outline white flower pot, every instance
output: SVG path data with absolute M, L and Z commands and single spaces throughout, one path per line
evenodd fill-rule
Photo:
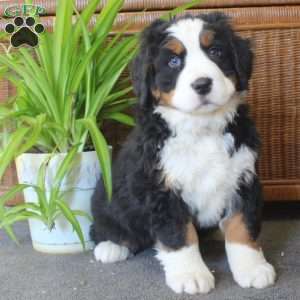
M 71 209 L 81 210 L 91 214 L 91 198 L 95 190 L 96 185 L 101 173 L 97 156 L 95 151 L 78 153 L 70 173 L 64 179 L 61 185 L 61 191 L 66 191 L 65 200 L 69 204 Z M 63 217 L 59 217 L 55 222 L 55 228 L 50 231 L 42 222 L 32 219 L 28 220 L 33 247 L 37 251 L 49 253 L 75 253 L 83 250 L 77 234 L 73 230 L 71 224 Z M 41 165 L 50 154 L 37 154 L 25 153 L 16 158 L 16 164 L 19 183 L 36 184 L 39 168 Z M 51 186 L 58 168 L 61 162 L 64 158 L 66 154 L 56 154 L 51 159 L 48 165 L 46 173 L 46 191 L 50 191 Z M 93 243 L 90 239 L 89 234 L 89 230 L 91 223 L 87 218 L 78 216 L 77 219 L 80 223 L 86 245 L 86 249 L 92 249 Z M 37 196 L 35 192 L 31 187 L 24 190 L 24 196 L 25 202 L 37 202 Z

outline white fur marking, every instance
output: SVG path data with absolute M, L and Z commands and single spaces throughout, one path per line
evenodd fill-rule
M 228 135 L 223 136 L 223 130 L 226 125 L 234 116 L 235 107 L 228 108 L 226 113 L 203 115 L 197 115 L 187 114 L 171 108 L 159 106 L 155 109 L 166 121 L 172 131 L 172 135 L 166 142 L 161 152 L 161 165 L 163 173 L 172 188 L 181 190 L 183 199 L 188 205 L 193 213 L 198 219 L 201 226 L 210 226 L 218 223 L 225 208 L 230 209 L 231 203 L 234 199 L 240 177 L 243 173 L 247 172 L 247 180 L 251 180 L 255 171 L 255 165 L 256 155 L 248 148 L 243 146 L 231 156 L 228 152 L 229 144 L 234 142 L 233 137 Z
M 157 258 L 159 259 L 165 271 L 166 281 L 167 284 L 174 292 L 179 293 L 185 292 L 190 294 L 203 293 L 207 293 L 214 288 L 214 278 L 213 276 L 205 264 L 200 254 L 198 245 L 191 245 L 176 251 L 172 251 L 168 252 L 163 250 L 158 250 Z
M 199 19 L 183 19 L 174 24 L 168 29 L 169 35 L 174 37 L 181 41 L 187 52 L 185 59 L 185 65 L 178 78 L 172 101 L 172 105 L 176 108 L 185 112 L 200 111 L 212 111 L 228 102 L 235 92 L 235 87 L 233 83 L 223 72 L 218 66 L 218 65 L 209 58 L 200 47 L 200 33 L 203 31 L 204 21 Z M 212 88 L 209 94 L 201 97 L 194 90 L 191 85 L 194 81 L 202 77 L 207 77 L 213 80 Z M 207 102 L 211 104 L 202 105 L 203 102 Z
M 121 246 L 110 241 L 104 241 L 106 242 L 101 242 L 96 246 L 94 250 L 94 254 L 96 261 L 100 261 L 103 263 L 113 263 L 119 261 L 126 260 L 128 257 L 130 253 L 128 248 L 124 246 Z
M 276 276 L 275 271 L 272 265 L 267 262 L 263 254 L 262 250 L 256 250 L 244 245 L 233 243 L 226 242 L 226 250 L 229 263 L 232 272 L 235 280 L 241 287 L 246 288 L 252 287 L 257 288 L 264 288 L 274 284 Z

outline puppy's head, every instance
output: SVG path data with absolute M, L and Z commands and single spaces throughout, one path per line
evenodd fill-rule
M 253 55 L 250 49 L 249 41 L 241 38 L 234 33 L 229 24 L 225 15 L 218 13 L 214 13 L 195 17 L 187 16 L 169 22 L 157 20 L 142 32 L 140 51 L 133 64 L 132 75 L 135 92 L 139 98 L 140 105 L 145 108 L 160 105 L 166 105 L 187 113 L 200 112 L 207 112 L 216 110 L 230 101 L 235 93 L 243 91 L 247 89 L 252 69 L 252 61 Z

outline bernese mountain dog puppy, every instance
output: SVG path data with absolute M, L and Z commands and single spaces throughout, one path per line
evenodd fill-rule
M 137 110 L 137 124 L 128 138 L 113 166 L 113 197 L 111 202 L 107 201 L 104 188 L 100 181 L 92 203 L 94 223 L 91 229 L 91 235 L 96 244 L 94 251 L 95 259 L 105 264 L 127 259 L 130 255 L 152 246 L 157 250 L 157 258 L 163 266 L 167 285 L 176 293 L 185 292 L 191 294 L 208 292 L 215 287 L 214 277 L 204 262 L 199 249 L 201 245 L 200 229 L 218 226 L 224 234 L 226 251 L 231 271 L 236 282 L 242 287 L 263 288 L 273 284 L 275 279 L 275 270 L 266 260 L 257 240 L 260 229 L 262 202 L 261 186 L 255 169 L 260 143 L 255 125 L 249 116 L 248 107 L 244 100 L 252 70 L 253 55 L 249 40 L 241 38 L 233 32 L 226 16 L 220 13 L 194 16 L 188 15 L 168 21 L 157 20 L 144 30 L 141 36 L 140 51 L 133 63 L 132 74 L 134 89 L 139 100 Z

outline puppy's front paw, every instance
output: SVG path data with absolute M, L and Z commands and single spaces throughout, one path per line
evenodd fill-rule
M 174 292 L 179 293 L 185 292 L 189 294 L 204 293 L 208 293 L 214 288 L 215 284 L 214 278 L 212 274 L 207 270 L 200 270 L 192 272 L 187 271 L 179 274 L 166 274 L 166 283 Z
M 205 264 L 201 256 L 199 251 L 198 244 L 193 245 L 184 247 L 179 250 L 173 251 L 169 251 L 159 250 L 157 256 L 163 266 L 165 271 L 166 281 L 167 284 L 174 292 L 179 293 L 185 292 L 189 294 L 203 293 L 207 293 L 213 289 L 215 285 L 214 277 L 213 276 Z
M 126 260 L 128 257 L 130 253 L 128 248 L 124 246 L 119 245 L 110 241 L 104 241 L 106 242 L 101 242 L 96 246 L 94 250 L 94 254 L 96 261 L 100 261 L 103 263 L 113 263 L 119 261 Z
M 229 263 L 235 280 L 241 287 L 246 288 L 254 287 L 255 288 L 264 288 L 274 284 L 276 276 L 275 270 L 272 265 L 267 262 L 265 258 L 261 249 L 255 249 L 245 245 L 236 244 L 232 243 L 226 243 L 226 247 Z
M 265 261 L 260 264 L 254 265 L 253 266 L 235 273 L 234 276 L 235 281 L 242 287 L 245 288 L 253 287 L 256 288 L 265 288 L 274 284 L 276 276 L 275 270 L 274 269 L 272 265 Z

